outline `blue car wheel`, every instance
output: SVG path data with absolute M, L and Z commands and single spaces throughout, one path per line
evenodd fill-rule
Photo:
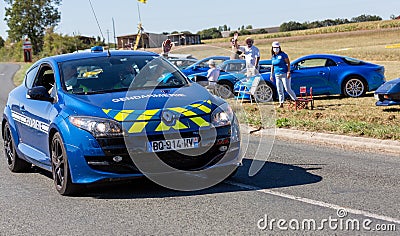
M 348 97 L 352 97 L 354 98 L 359 97 L 365 94 L 367 89 L 366 84 L 360 77 L 351 77 L 347 79 L 346 79 L 344 83 L 343 90 L 343 94 Z
M 224 99 L 227 99 L 232 97 L 233 95 L 233 85 L 230 83 L 225 81 L 221 81 L 223 82 L 220 82 L 218 90 L 218 94 L 217 95 Z
M 78 191 L 83 185 L 73 184 L 71 180 L 71 176 L 69 168 L 68 160 L 65 149 L 64 144 L 60 135 L 57 132 L 53 137 L 51 144 L 51 158 L 53 178 L 54 183 L 57 191 L 62 195 L 72 195 Z
M 255 91 L 253 96 L 254 96 L 255 101 L 261 103 L 273 101 L 273 99 L 275 96 L 274 90 L 273 89 L 270 85 L 265 83 L 261 83 L 257 88 Z
M 8 168 L 13 172 L 23 172 L 29 169 L 32 165 L 24 160 L 20 159 L 16 151 L 15 147 L 11 133 L 11 131 L 8 123 L 6 123 L 4 129 L 4 137 L 3 135 L 4 140 L 4 144 L 5 156 L 6 154 Z

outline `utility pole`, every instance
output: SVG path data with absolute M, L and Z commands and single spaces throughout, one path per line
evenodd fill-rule
M 108 29 L 106 30 L 108 42 L 108 48 L 110 45 L 110 40 L 109 35 L 110 31 Z
M 114 43 L 114 44 L 115 49 L 119 49 L 117 47 L 117 40 L 115 32 L 115 29 L 114 18 L 112 18 L 113 28 Z

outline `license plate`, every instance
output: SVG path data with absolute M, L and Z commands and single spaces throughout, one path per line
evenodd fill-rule
M 198 137 L 195 137 L 191 138 L 186 138 L 178 139 L 164 140 L 154 141 L 148 142 L 147 152 L 157 152 L 168 151 L 184 149 L 197 148 L 199 147 L 199 144 Z

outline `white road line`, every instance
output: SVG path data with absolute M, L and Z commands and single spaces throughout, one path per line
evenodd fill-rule
M 284 193 L 274 191 L 266 189 L 261 189 L 258 187 L 245 184 L 231 181 L 224 181 L 224 184 L 225 183 L 242 188 L 272 195 L 282 197 L 288 199 L 302 202 L 313 205 L 337 210 L 342 209 L 349 213 L 360 215 L 370 218 L 381 220 L 398 224 L 400 224 L 400 219 L 384 216 L 368 212 L 361 210 L 353 209 L 337 205 L 311 199 L 300 197 L 295 196 Z

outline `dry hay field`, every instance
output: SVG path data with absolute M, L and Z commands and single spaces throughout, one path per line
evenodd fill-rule
M 241 121 L 256 127 L 265 127 L 273 125 L 280 127 L 302 130 L 361 136 L 385 139 L 400 140 L 400 107 L 377 107 L 372 93 L 368 93 L 365 97 L 355 99 L 338 96 L 317 96 L 315 102 L 316 108 L 312 110 L 293 111 L 288 109 L 275 109 L 275 104 L 256 104 L 244 103 L 238 107 L 236 100 L 229 101 L 235 108 Z M 328 33 L 309 35 L 301 35 L 286 37 L 271 38 L 264 35 L 253 35 L 256 46 L 260 49 L 262 59 L 270 59 L 270 43 L 277 40 L 281 42 L 282 48 L 292 60 L 308 54 L 325 53 L 343 55 L 383 65 L 385 66 L 385 75 L 387 80 L 400 77 L 400 48 L 391 48 L 386 46 L 400 44 L 400 26 L 399 28 L 364 30 L 349 32 Z M 175 47 L 171 53 L 187 53 L 199 58 L 214 55 L 230 55 L 230 48 L 229 39 L 207 40 L 204 45 L 196 46 Z M 242 36 L 238 39 L 243 44 L 246 36 Z M 272 117 L 275 122 L 271 122 Z

